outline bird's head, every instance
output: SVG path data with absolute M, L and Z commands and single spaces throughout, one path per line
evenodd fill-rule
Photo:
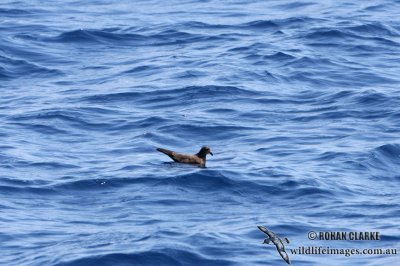
M 212 155 L 213 157 L 213 153 L 212 153 L 210 148 L 207 146 L 203 146 L 199 152 L 198 155 L 200 156 L 204 156 L 204 157 L 208 154 Z
M 262 244 L 271 244 L 272 242 L 270 238 L 266 238 L 266 240 L 265 238 Z

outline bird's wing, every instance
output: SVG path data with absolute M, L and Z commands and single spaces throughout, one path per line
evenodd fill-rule
M 165 154 L 170 157 L 170 158 L 176 162 L 194 164 L 202 164 L 201 159 L 194 155 L 180 154 L 176 152 L 169 150 L 161 148 L 157 148 L 157 151 L 161 152 Z
M 286 251 L 285 244 L 284 246 L 283 241 L 279 238 L 276 239 L 279 241 L 274 242 L 275 245 L 278 252 L 283 259 L 290 265 L 290 260 L 288 255 Z
M 161 148 L 157 148 L 157 151 L 161 152 L 171 157 L 172 156 L 176 153 L 174 152 L 173 151 Z
M 176 162 L 180 162 L 181 160 L 182 155 L 170 150 L 161 148 L 157 148 L 157 151 L 159 151 L 165 154 L 170 157 L 170 158 Z
M 260 230 L 266 234 L 271 238 L 275 238 L 276 235 L 272 232 L 270 231 L 266 228 L 262 226 L 257 226 Z
M 201 163 L 198 157 L 193 155 L 181 154 L 175 153 L 173 159 L 178 162 L 185 163 L 193 164 L 197 164 Z
M 281 249 L 280 250 L 276 244 L 277 250 L 278 252 L 284 261 L 286 261 L 290 266 L 290 260 L 285 248 Z

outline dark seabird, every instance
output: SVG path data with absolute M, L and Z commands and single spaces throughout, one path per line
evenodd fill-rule
M 288 263 L 290 266 L 290 260 L 285 248 L 285 246 L 283 243 L 282 239 L 279 237 L 277 235 L 266 228 L 262 226 L 257 226 L 261 231 L 268 235 L 268 238 L 264 239 L 263 244 L 273 244 L 275 245 L 278 252 L 284 261 Z M 289 240 L 286 238 L 284 238 L 285 242 L 289 243 Z
M 213 154 L 208 146 L 203 146 L 197 154 L 193 155 L 182 154 L 169 150 L 161 148 L 157 148 L 157 150 L 167 155 L 173 160 L 176 162 L 190 164 L 198 165 L 201 167 L 205 167 L 206 161 L 206 155 L 210 153 L 213 157 Z

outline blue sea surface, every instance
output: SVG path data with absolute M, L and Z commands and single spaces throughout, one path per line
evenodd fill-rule
M 285 248 L 293 265 L 395 265 L 399 262 L 400 245 L 400 0 L 344 1 L 185 0 L 113 1 L 54 0 L 45 2 L 37 0 L 2 0 L 0 6 L 0 265 L 63 265 L 286 265 L 274 246 L 262 244 L 265 235 L 256 226 L 261 225 L 291 241 Z M 196 153 L 202 145 L 209 145 L 215 155 L 207 157 L 207 169 L 175 163 L 154 149 L 161 147 L 185 153 Z M 397 249 L 397 255 L 331 255 L 293 254 L 290 250 L 304 246 L 352 249 Z M 308 240 L 308 231 L 380 232 L 380 241 L 338 241 Z

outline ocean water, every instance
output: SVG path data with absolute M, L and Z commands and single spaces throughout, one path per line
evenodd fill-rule
M 260 244 L 266 236 L 256 227 L 262 225 L 291 242 L 285 247 L 293 265 L 396 265 L 400 255 L 302 255 L 289 253 L 290 248 L 314 246 L 337 248 L 395 248 L 400 254 L 400 185 L 400 0 L 345 1 L 266 1 L 262 0 L 146 1 L 77 1 L 1 0 L 0 8 L 0 265 L 285 265 L 274 246 Z M 215 155 L 208 157 L 206 169 L 176 163 L 154 149 L 160 147 L 187 153 L 196 153 L 202 145 L 209 145 Z M 336 241 L 308 240 L 308 231 L 378 231 L 381 241 Z

